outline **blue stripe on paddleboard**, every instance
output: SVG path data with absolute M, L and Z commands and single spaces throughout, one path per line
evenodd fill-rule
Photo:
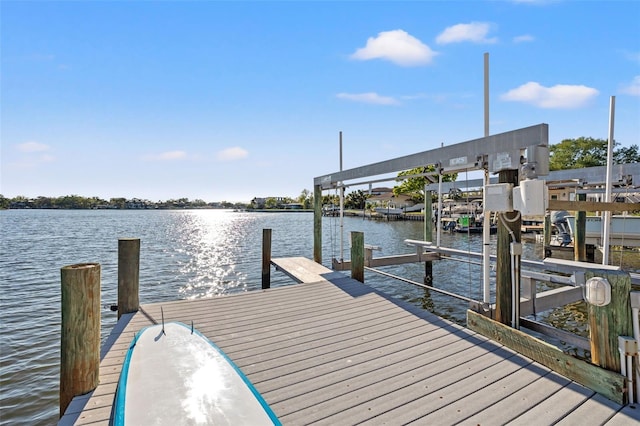
M 133 350 L 141 334 L 149 327 L 145 327 L 136 334 L 130 345 L 124 360 L 123 367 L 118 382 L 114 404 L 110 421 L 110 426 L 124 426 L 125 412 L 125 402 L 128 373 Z
M 243 381 L 249 388 L 256 399 L 260 404 L 269 417 L 276 426 L 281 426 L 281 423 L 273 411 L 258 391 L 246 376 L 228 356 L 213 342 L 197 330 L 193 329 L 194 332 L 206 341 L 230 364 Z M 180 325 L 192 331 L 192 327 L 180 322 L 174 322 Z

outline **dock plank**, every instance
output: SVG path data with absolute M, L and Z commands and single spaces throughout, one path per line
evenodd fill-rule
M 196 328 L 220 347 L 248 377 L 285 425 L 312 424 L 401 423 L 442 424 L 459 422 L 463 424 L 528 423 L 543 424 L 557 421 L 572 424 L 598 419 L 598 423 L 625 424 L 637 412 L 607 400 L 504 346 L 473 331 L 438 317 L 418 307 L 387 296 L 365 285 L 304 258 L 273 259 L 282 268 L 292 268 L 287 273 L 297 277 L 298 284 L 207 299 L 172 301 L 143 305 L 140 311 L 117 325 L 102 356 L 99 387 L 91 394 L 75 398 L 59 425 L 107 425 L 123 360 L 133 336 L 143 327 L 159 322 L 163 314 L 166 321 L 193 322 Z
M 330 280 L 334 278 L 341 278 L 345 276 L 305 257 L 291 257 L 289 258 L 275 258 L 271 260 L 271 264 L 275 266 L 277 270 L 281 271 L 295 280 L 299 283 L 311 283 L 324 280 Z
M 551 372 L 550 373 L 534 380 L 513 393 L 507 395 L 489 407 L 480 410 L 474 415 L 469 417 L 464 420 L 464 424 L 506 424 L 532 408 L 537 406 L 549 398 L 571 382 L 567 379 L 555 373 Z M 547 424 L 544 420 L 540 419 L 536 419 L 536 424 Z

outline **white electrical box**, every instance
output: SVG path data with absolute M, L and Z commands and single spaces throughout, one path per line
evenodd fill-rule
M 484 186 L 485 202 L 484 210 L 494 212 L 508 212 L 513 211 L 513 185 L 509 183 L 501 183 L 497 184 L 491 184 Z
M 521 212 L 522 216 L 544 216 L 548 207 L 548 190 L 546 186 L 545 181 L 536 179 L 528 179 L 520 182 L 519 186 L 513 188 L 513 209 Z

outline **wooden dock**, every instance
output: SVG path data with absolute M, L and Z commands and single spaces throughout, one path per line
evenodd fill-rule
M 107 425 L 124 356 L 133 337 L 142 327 L 161 322 L 161 307 L 166 321 L 193 322 L 196 328 L 223 349 L 244 372 L 285 425 L 315 424 L 346 425 L 359 423 L 380 424 L 457 424 L 480 425 L 512 424 L 516 425 L 581 424 L 636 425 L 640 420 L 640 406 L 621 406 L 483 336 L 402 301 L 385 295 L 342 274 L 328 269 L 305 258 L 272 259 L 277 269 L 289 275 L 300 284 L 214 298 L 176 301 L 143 305 L 137 313 L 124 315 L 117 324 L 102 352 L 99 387 L 90 394 L 74 398 L 59 425 Z

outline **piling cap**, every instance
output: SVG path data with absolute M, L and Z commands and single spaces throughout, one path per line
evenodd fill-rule
M 97 267 L 101 266 L 100 265 L 99 263 L 79 263 L 81 264 L 76 264 L 64 266 L 62 269 L 87 269 Z

